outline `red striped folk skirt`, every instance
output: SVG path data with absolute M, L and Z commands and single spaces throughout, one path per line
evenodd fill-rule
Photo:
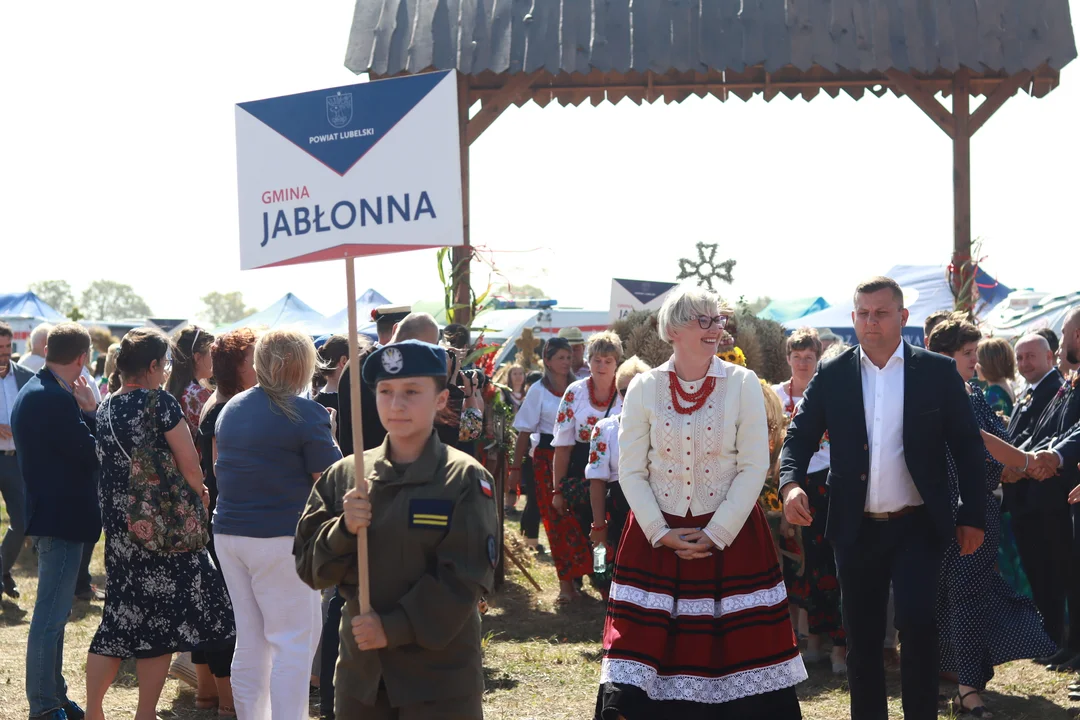
M 794 717 L 798 717 L 798 705 L 792 687 L 807 678 L 789 616 L 787 594 L 767 520 L 756 504 L 741 531 L 727 550 L 716 551 L 707 559 L 682 560 L 666 547 L 653 548 L 631 515 L 619 546 L 605 624 L 601 687 L 636 688 L 644 691 L 643 701 L 675 701 L 678 705 L 727 703 L 784 690 L 787 707 L 794 703 Z M 671 528 L 702 528 L 711 516 L 677 518 L 665 516 Z M 639 714 L 636 708 L 618 708 L 627 719 Z

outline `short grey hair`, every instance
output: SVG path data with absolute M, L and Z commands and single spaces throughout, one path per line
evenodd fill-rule
M 1014 350 L 1019 349 L 1020 345 L 1035 344 L 1040 351 L 1051 352 L 1051 348 L 1047 339 L 1042 335 L 1031 333 L 1023 336 L 1017 341 Z
M 53 325 L 49 323 L 41 323 L 32 330 L 30 337 L 30 342 L 31 348 L 38 346 L 42 346 L 47 340 L 49 332 L 53 329 Z
M 731 316 L 735 313 L 730 306 L 726 305 L 717 293 L 703 288 L 690 286 L 681 286 L 671 291 L 658 312 L 658 331 L 661 339 L 668 343 L 672 342 L 671 331 L 688 326 L 696 322 L 697 317 L 704 315 L 710 317 L 716 314 Z

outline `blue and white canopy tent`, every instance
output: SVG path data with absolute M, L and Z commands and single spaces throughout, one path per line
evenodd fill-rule
M 217 329 L 217 334 L 244 327 L 250 327 L 256 329 L 269 329 L 289 327 L 298 329 L 311 333 L 313 337 L 317 335 L 320 328 L 327 320 L 324 316 L 291 293 L 288 293 L 269 307 L 232 324 Z
M 389 300 L 374 289 L 369 289 L 358 297 L 356 303 L 357 313 L 358 331 L 362 334 L 375 337 L 374 323 L 371 318 L 372 311 L 378 307 L 391 304 Z M 337 334 L 344 335 L 348 334 L 348 306 L 337 313 L 326 318 L 315 334 L 320 336 Z
M 831 306 L 823 297 L 813 297 L 784 300 L 773 300 L 763 309 L 757 313 L 757 317 L 781 323 L 795 320 L 804 316 L 824 310 Z
M 37 325 L 43 322 L 62 322 L 66 320 L 64 316 L 39 298 L 35 293 L 29 292 L 0 294 L 0 319 L 9 324 L 13 331 L 13 352 L 26 353 L 30 331 Z
M 924 266 L 900 265 L 892 268 L 885 274 L 900 283 L 905 295 L 905 304 L 909 311 L 909 320 L 903 333 L 906 340 L 920 346 L 924 343 L 923 324 L 927 316 L 936 311 L 951 309 L 954 305 L 954 299 L 949 285 L 946 266 Z M 857 344 L 851 319 L 852 307 L 849 302 L 842 302 L 822 311 L 784 322 L 784 328 L 790 331 L 802 327 L 811 327 L 830 330 L 849 344 Z M 1012 289 L 998 282 L 979 267 L 976 278 L 980 298 L 976 305 L 978 315 L 982 317 L 1011 293 Z

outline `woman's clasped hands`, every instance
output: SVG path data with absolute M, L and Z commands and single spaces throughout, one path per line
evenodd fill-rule
M 708 536 L 701 529 L 689 528 L 678 528 L 669 531 L 661 538 L 660 544 L 673 550 L 678 557 L 685 560 L 703 559 L 712 556 L 712 550 L 716 547 Z

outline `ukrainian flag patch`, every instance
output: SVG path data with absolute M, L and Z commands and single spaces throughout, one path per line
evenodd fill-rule
M 449 525 L 453 507 L 452 501 L 441 499 L 412 499 L 409 503 L 409 528 L 434 529 L 446 529 Z

